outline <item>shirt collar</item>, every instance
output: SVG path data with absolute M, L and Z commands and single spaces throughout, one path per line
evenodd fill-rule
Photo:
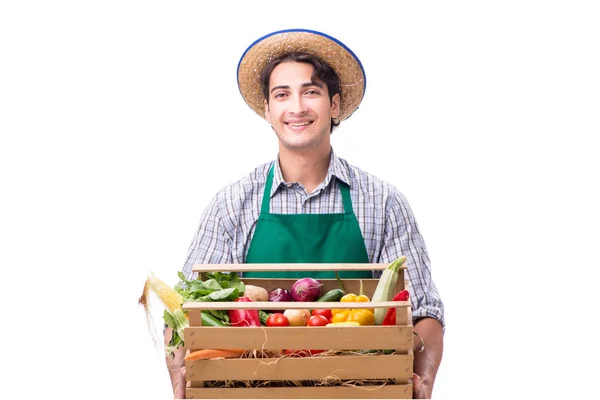
M 351 186 L 349 175 L 348 167 L 334 152 L 332 148 L 331 151 L 330 161 L 326 177 L 316 189 L 321 189 L 327 187 L 331 182 L 333 177 L 335 177 L 349 186 Z M 288 185 L 289 183 L 284 181 L 279 161 L 279 154 L 274 164 L 274 173 L 270 196 L 272 197 L 282 185 Z

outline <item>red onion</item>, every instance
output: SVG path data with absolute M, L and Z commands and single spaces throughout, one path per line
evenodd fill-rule
M 293 301 L 291 294 L 285 289 L 281 288 L 278 288 L 274 289 L 268 293 L 268 301 L 275 302 L 288 302 Z
M 299 302 L 307 302 L 316 301 L 320 297 L 321 291 L 321 284 L 316 280 L 312 278 L 301 278 L 295 282 L 292 286 L 291 291 L 291 295 L 293 300 Z
M 272 290 L 268 294 L 268 301 L 273 302 L 289 302 L 293 301 L 291 294 L 285 289 L 281 288 L 277 288 Z M 283 313 L 285 310 L 268 310 L 268 312 L 273 313 Z

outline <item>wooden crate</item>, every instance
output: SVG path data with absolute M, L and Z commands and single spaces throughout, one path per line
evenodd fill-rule
M 256 309 L 260 310 L 303 309 L 365 308 L 365 303 L 309 302 L 193 302 L 184 304 L 183 308 L 188 311 L 190 326 L 185 329 L 184 340 L 188 352 L 204 348 L 240 348 L 252 350 L 312 349 L 349 350 L 394 349 L 394 354 L 325 356 L 301 357 L 219 359 L 186 361 L 186 398 L 266 398 L 392 398 L 397 399 L 412 398 L 412 386 L 409 381 L 413 372 L 413 331 L 410 301 L 398 302 L 370 302 L 368 308 L 396 307 L 397 317 L 396 326 L 330 327 L 202 327 L 200 310 Z M 234 271 L 365 270 L 383 270 L 390 264 L 206 264 L 194 266 L 193 271 L 200 273 L 216 271 Z M 388 378 L 390 383 L 354 386 L 347 381 L 345 385 L 325 386 L 225 388 L 205 387 L 205 381 L 319 381 L 332 377 L 345 381 L 375 379 L 382 381 Z M 278 287 L 290 289 L 295 279 L 265 279 L 243 278 L 244 283 L 263 287 L 269 291 Z M 363 279 L 363 292 L 371 298 L 377 285 L 378 279 Z M 361 281 L 357 279 L 343 279 L 346 291 L 358 294 Z M 404 269 L 400 269 L 398 282 L 395 293 L 407 287 Z M 322 293 L 337 287 L 337 280 L 318 280 L 323 284 Z

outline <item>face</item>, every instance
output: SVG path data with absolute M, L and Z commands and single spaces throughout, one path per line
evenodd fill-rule
M 330 102 L 326 84 L 319 81 L 312 83 L 311 78 L 314 68 L 311 64 L 299 62 L 283 62 L 273 69 L 269 83 L 269 102 L 265 104 L 266 111 L 265 116 L 267 121 L 271 124 L 277 135 L 281 145 L 290 150 L 307 150 L 318 148 L 328 151 L 330 144 L 330 130 L 331 118 L 339 117 L 340 109 L 340 97 L 337 93 Z

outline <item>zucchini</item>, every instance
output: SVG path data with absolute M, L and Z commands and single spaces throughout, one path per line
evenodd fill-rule
M 340 289 L 332 289 L 315 301 L 320 302 L 339 302 L 342 297 L 343 297 L 345 293 Z
M 224 323 L 213 316 L 205 312 L 201 312 L 201 317 L 202 325 L 205 326 L 219 327 L 223 327 L 227 326 Z
M 389 265 L 383 272 L 376 287 L 375 292 L 371 300 L 373 302 L 387 302 L 392 300 L 397 282 L 399 277 L 398 270 L 406 261 L 406 256 L 401 256 Z M 384 319 L 387 309 L 385 308 L 376 308 L 374 311 L 375 321 L 375 325 L 381 325 Z

